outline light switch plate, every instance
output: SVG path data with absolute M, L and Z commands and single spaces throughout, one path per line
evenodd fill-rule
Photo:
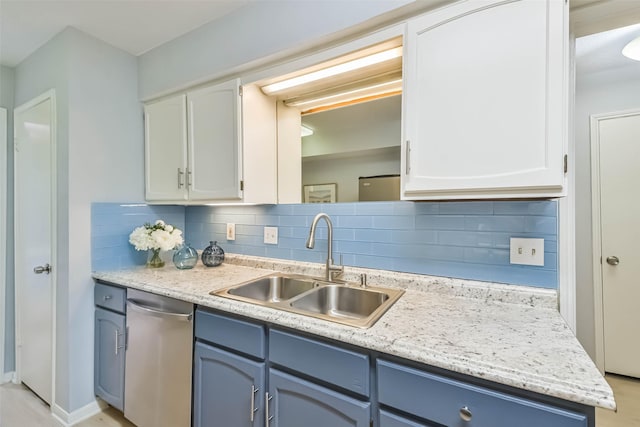
M 536 238 L 510 238 L 510 263 L 515 264 L 539 266 L 544 266 L 544 239 Z
M 227 223 L 226 234 L 226 239 L 232 241 L 230 240 L 235 240 L 235 223 Z
M 264 243 L 267 244 L 277 244 L 278 242 L 278 228 L 276 227 L 264 227 Z

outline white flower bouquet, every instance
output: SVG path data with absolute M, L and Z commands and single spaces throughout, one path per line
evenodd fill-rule
M 143 226 L 135 228 L 129 236 L 129 241 L 137 251 L 147 250 L 151 250 L 152 253 L 147 265 L 151 267 L 160 267 L 164 266 L 164 261 L 162 261 L 159 255 L 160 250 L 167 251 L 175 248 L 183 243 L 182 231 L 175 227 L 161 220 L 157 220 L 154 224 L 145 223 Z

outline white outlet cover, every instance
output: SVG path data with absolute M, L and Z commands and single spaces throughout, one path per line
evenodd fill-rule
M 230 241 L 235 240 L 235 223 L 227 223 L 226 235 L 226 239 Z
M 264 243 L 267 244 L 277 244 L 278 242 L 278 228 L 276 227 L 264 227 Z
M 540 266 L 544 266 L 544 239 L 538 238 L 510 238 L 510 263 L 513 264 Z

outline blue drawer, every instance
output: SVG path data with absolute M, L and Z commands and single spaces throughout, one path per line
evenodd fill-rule
M 329 383 L 368 397 L 370 393 L 370 381 L 369 356 L 303 337 L 276 330 L 270 330 L 269 341 L 269 361 L 285 368 L 299 372 Z
M 380 423 L 380 427 L 430 427 L 425 424 L 421 424 L 383 410 L 379 410 Z
M 587 417 L 581 414 L 487 389 L 415 369 L 384 361 L 378 360 L 377 365 L 379 402 L 417 416 L 431 422 L 454 427 L 462 426 L 521 427 L 539 427 L 543 426 L 564 427 L 587 427 Z M 470 421 L 464 421 L 462 415 L 472 416 Z M 463 408 L 468 408 L 468 413 L 464 414 Z
M 264 326 L 216 314 L 201 310 L 196 310 L 195 333 L 196 338 L 202 339 L 221 346 L 261 359 L 265 359 L 265 335 Z
M 119 287 L 106 284 L 101 282 L 96 282 L 94 289 L 94 304 L 101 307 L 124 314 L 126 311 L 125 307 L 126 303 L 126 289 Z

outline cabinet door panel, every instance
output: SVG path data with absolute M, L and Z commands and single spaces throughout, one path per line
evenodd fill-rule
M 273 418 L 269 425 L 280 427 L 298 427 L 302 426 L 309 427 L 368 427 L 370 423 L 370 403 L 357 400 L 347 396 L 270 368 L 269 385 L 270 395 L 273 397 L 269 405 Z
M 511 2 L 493 1 L 463 2 L 409 21 L 405 65 L 405 148 L 403 190 L 405 199 L 449 196 L 453 198 L 560 194 L 564 182 L 563 159 L 566 141 L 564 123 L 567 119 L 565 91 L 565 38 L 564 1 L 516 0 Z
M 145 105 L 145 191 L 146 199 L 150 201 L 178 201 L 187 199 L 186 173 L 187 157 L 186 96 L 182 95 L 151 104 Z
M 257 362 L 196 341 L 194 357 L 194 394 L 193 410 L 194 427 L 241 427 L 262 426 L 264 421 L 265 369 L 265 363 Z M 254 389 L 254 422 L 251 421 L 251 403 L 252 385 Z
M 240 199 L 241 156 L 240 121 L 239 80 L 231 81 L 187 93 L 189 121 L 189 168 L 190 200 L 235 199 Z
M 94 340 L 95 350 L 94 384 L 96 395 L 114 407 L 122 411 L 124 399 L 125 335 L 125 315 L 118 314 L 99 308 L 95 308 L 95 336 Z

